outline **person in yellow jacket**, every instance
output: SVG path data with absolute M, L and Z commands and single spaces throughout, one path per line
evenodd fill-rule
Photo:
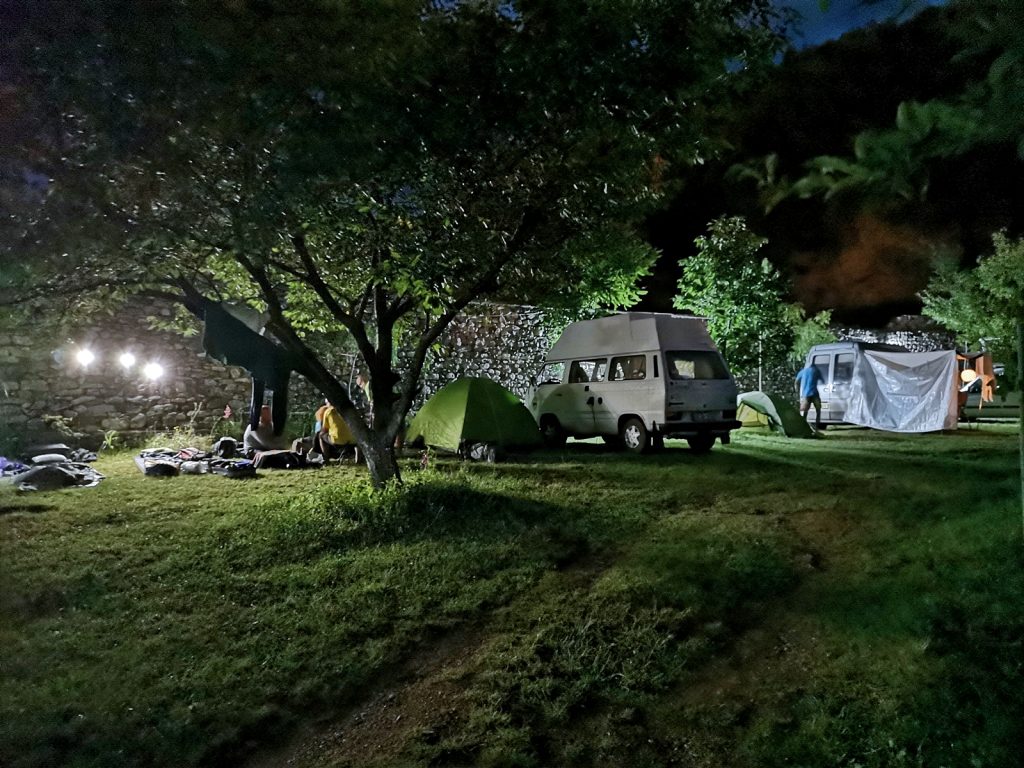
M 354 445 L 355 440 L 348 426 L 336 408 L 328 403 L 317 410 L 316 419 L 321 425 L 317 441 L 319 449 L 325 459 L 341 455 L 343 448 Z

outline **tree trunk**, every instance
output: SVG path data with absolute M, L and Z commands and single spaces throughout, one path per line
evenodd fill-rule
M 372 431 L 365 442 L 360 441 L 360 448 L 363 452 L 373 487 L 379 489 L 391 482 L 401 483 L 401 477 L 396 454 L 393 436 Z

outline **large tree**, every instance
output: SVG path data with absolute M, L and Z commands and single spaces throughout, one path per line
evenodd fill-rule
M 1001 232 L 993 236 L 993 253 L 980 257 L 973 269 L 961 270 L 956 263 L 948 261 L 940 262 L 927 290 L 923 292 L 924 312 L 957 333 L 961 341 L 988 349 L 1006 361 L 1015 359 L 1013 372 L 1017 393 L 1024 402 L 1024 239 L 1014 239 Z M 1022 514 L 1024 514 L 1024 414 L 1018 423 Z
M 861 132 L 854 140 L 852 157 L 822 156 L 808 161 L 805 176 L 791 184 L 785 180 L 767 191 L 766 200 L 778 200 L 786 194 L 831 196 L 848 193 L 869 197 L 890 207 L 915 205 L 928 196 L 934 173 L 946 165 L 973 152 L 1011 149 L 1019 160 L 1024 159 L 1024 41 L 1024 6 L 1016 0 L 959 0 L 951 3 L 953 21 L 950 31 L 958 42 L 960 66 L 968 62 L 985 76 L 969 82 L 958 94 L 922 101 L 906 101 L 900 104 L 892 128 Z
M 736 375 L 745 376 L 758 371 L 768 362 L 777 363 L 785 360 L 794 343 L 794 308 L 785 303 L 787 284 L 779 272 L 760 252 L 768 240 L 750 231 L 743 217 L 722 217 L 709 223 L 707 235 L 696 238 L 697 253 L 681 261 L 682 272 L 673 306 L 708 318 L 708 330 Z
M 637 298 L 636 279 L 649 268 L 655 253 L 634 235 L 634 226 L 686 167 L 714 150 L 709 120 L 770 57 L 780 41 L 768 0 L 715 0 L 699 3 L 629 2 L 394 2 L 383 4 L 317 0 L 136 3 L 125 0 L 70 0 L 43 4 L 0 3 L 10 45 L 0 66 L 8 84 L 2 96 L 8 114 L 0 163 L 3 199 L 13 213 L 4 222 L 0 300 L 30 305 L 71 297 L 90 306 L 142 293 L 174 300 L 200 316 L 207 300 L 240 299 L 270 313 L 269 329 L 305 377 L 338 406 L 362 447 L 376 485 L 400 475 L 392 447 L 414 396 L 422 366 L 438 336 L 471 301 L 488 296 L 567 307 L 628 305 Z M 375 414 L 368 426 L 314 342 L 316 332 L 342 328 L 348 333 L 370 375 Z M 400 371 L 394 362 L 400 337 L 412 347 L 410 362 Z

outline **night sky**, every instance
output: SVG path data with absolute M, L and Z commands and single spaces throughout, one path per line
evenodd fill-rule
M 833 0 L 823 12 L 817 0 L 778 0 L 801 15 L 790 34 L 795 50 L 781 62 L 769 88 L 763 89 L 729 136 L 737 155 L 695 170 L 677 200 L 649 222 L 648 237 L 663 252 L 639 308 L 669 312 L 680 272 L 678 260 L 694 253 L 693 239 L 706 231 L 707 221 L 722 215 L 746 215 L 752 229 L 770 240 L 765 254 L 792 279 L 792 297 L 811 311 L 834 309 L 834 319 L 845 324 L 879 328 L 897 315 L 919 312 L 918 294 L 929 278 L 935 245 L 951 244 L 954 251 L 986 246 L 988 234 L 1006 223 L 969 207 L 994 207 L 992 190 L 974 185 L 966 202 L 961 193 L 928 201 L 910 214 L 887 218 L 858 203 L 789 200 L 767 215 L 751 189 L 724 180 L 731 163 L 777 153 L 789 178 L 801 176 L 803 163 L 818 155 L 850 155 L 854 136 L 867 128 L 890 128 L 900 101 L 929 99 L 960 90 L 962 73 L 949 63 L 956 50 L 943 40 L 938 12 L 939 0 L 878 0 Z M 1018 196 L 1009 193 L 996 196 L 1010 201 Z
M 785 0 L 778 3 L 779 6 L 788 7 L 798 12 L 801 17 L 800 28 L 791 35 L 794 45 L 799 48 L 812 47 L 837 38 L 849 30 L 863 27 L 873 22 L 880 22 L 893 19 L 903 21 L 928 6 L 945 5 L 944 0 L 861 0 L 831 0 L 827 10 L 821 11 L 820 0 Z

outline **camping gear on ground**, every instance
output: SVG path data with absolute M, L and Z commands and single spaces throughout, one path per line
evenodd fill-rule
M 531 448 L 541 444 L 541 436 L 536 423 L 521 401 L 512 393 L 497 383 L 487 378 L 467 378 L 454 380 L 433 395 L 412 420 L 406 434 L 406 441 L 410 444 L 420 440 L 427 445 L 456 452 L 468 444 L 481 443 L 507 450 L 517 448 Z
M 257 469 L 299 469 L 308 466 L 302 455 L 288 450 L 271 450 L 257 452 L 253 460 L 253 466 Z
M 68 461 L 68 457 L 57 453 L 48 453 L 31 457 L 31 463 L 35 465 L 56 464 L 64 463 Z
M 91 487 L 97 485 L 105 476 L 86 464 L 75 462 L 66 461 L 62 463 L 47 463 L 36 466 L 14 477 L 13 482 L 19 491 L 41 491 L 54 490 L 69 487 Z
M 225 436 L 217 440 L 213 445 L 211 450 L 214 455 L 221 458 L 234 458 L 238 452 L 238 441 L 234 438 Z
M 547 354 L 544 365 L 527 400 L 549 446 L 558 447 L 568 435 L 580 438 L 602 436 L 638 453 L 668 437 L 686 438 L 695 451 L 708 451 L 717 439 L 727 444 L 731 430 L 740 428 L 735 418 L 736 384 L 701 318 L 660 313 L 626 312 L 570 324 Z
M 209 463 L 211 473 L 219 474 L 229 478 L 240 479 L 253 478 L 257 476 L 255 467 L 251 461 L 244 459 L 211 459 Z
M 913 353 L 893 346 L 858 342 L 843 342 L 812 347 L 806 360 L 823 375 L 819 390 L 822 402 L 822 423 L 848 423 L 888 431 L 914 433 L 956 429 L 958 406 L 958 383 L 956 354 L 953 350 Z
M 786 436 L 796 438 L 813 438 L 815 433 L 795 406 L 783 398 L 758 391 L 741 393 L 737 398 L 737 418 L 744 428 L 763 427 Z
M 172 457 L 138 455 L 134 460 L 137 466 L 145 476 L 154 477 L 166 477 L 177 476 L 180 472 L 180 461 Z
M 66 457 L 70 458 L 72 453 L 72 449 L 64 443 L 53 443 L 49 444 L 27 445 L 22 452 L 23 457 L 30 458 L 33 456 L 47 454 L 61 454 Z
M 27 471 L 30 467 L 22 462 L 11 460 L 4 457 L 0 456 L 0 478 L 13 476 Z

